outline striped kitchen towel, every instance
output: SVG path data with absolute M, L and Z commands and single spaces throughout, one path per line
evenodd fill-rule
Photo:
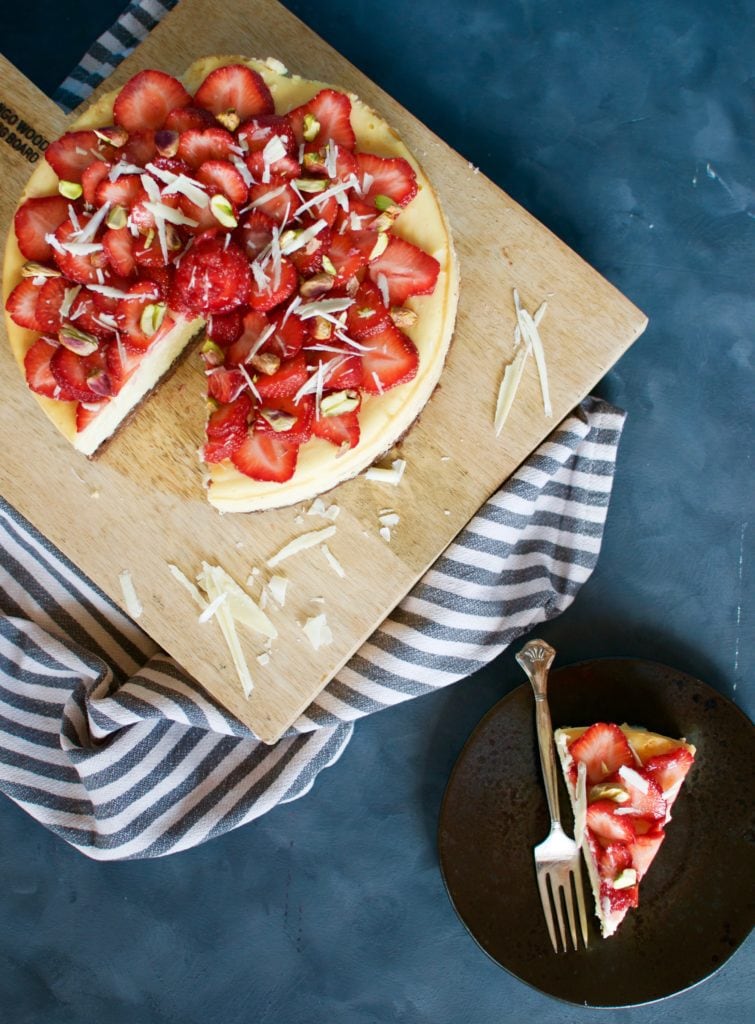
M 0 503 L 0 791 L 86 855 L 101 860 L 154 857 L 183 850 L 259 817 L 271 808 L 307 793 L 320 771 L 335 762 L 348 744 L 356 718 L 438 689 L 473 673 L 502 652 L 513 640 L 566 609 L 597 563 L 625 414 L 601 401 L 589 397 L 571 414 L 479 512 L 423 578 L 279 742 L 269 747 L 220 707 L 101 592 L 8 505 Z

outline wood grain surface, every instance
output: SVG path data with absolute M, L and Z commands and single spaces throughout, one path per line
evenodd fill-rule
M 398 488 L 358 478 L 342 485 L 325 498 L 341 508 L 330 547 L 348 574 L 338 579 L 317 547 L 281 564 L 276 571 L 290 579 L 286 608 L 270 612 L 280 633 L 267 666 L 257 665 L 262 639 L 239 629 L 256 684 L 250 700 L 244 698 L 216 622 L 198 625 L 196 606 L 167 570 L 171 561 L 192 577 L 204 560 L 223 566 L 242 586 L 254 567 L 260 568 L 256 586 L 271 575 L 264 562 L 297 534 L 329 524 L 296 508 L 245 515 L 218 515 L 205 500 L 196 450 L 203 438 L 203 375 L 190 356 L 94 461 L 78 456 L 45 418 L 21 380 L 4 336 L 0 348 L 0 428 L 8 442 L 0 459 L 0 492 L 117 603 L 124 604 L 118 574 L 129 569 L 145 611 L 139 621 L 148 633 L 265 742 L 275 742 L 407 592 L 488 497 L 595 384 L 645 328 L 646 317 L 558 239 L 281 6 L 270 1 L 228 0 L 220 10 L 215 0 L 183 0 L 97 91 L 118 87 L 142 67 L 158 67 L 179 76 L 193 60 L 209 52 L 280 58 L 293 72 L 353 90 L 390 122 L 419 159 L 437 190 L 451 224 L 461 268 L 461 291 L 456 333 L 441 384 L 400 448 L 408 468 Z M 22 121 L 50 141 L 65 130 L 66 116 L 7 62 L 0 63 L 0 169 L 4 175 L 0 219 L 5 237 L 16 199 L 31 171 L 30 153 L 13 147 Z M 530 361 L 504 433 L 497 439 L 491 425 L 503 366 L 513 355 L 513 287 L 531 311 L 548 298 L 548 310 L 541 327 L 550 376 L 554 417 L 544 418 L 534 362 Z M 334 642 L 315 652 L 300 628 L 307 617 L 325 610 Z M 378 535 L 378 511 L 391 507 L 402 517 L 389 545 Z

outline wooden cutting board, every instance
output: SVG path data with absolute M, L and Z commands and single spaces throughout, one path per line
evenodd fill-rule
M 645 328 L 646 317 L 558 239 L 280 5 L 269 0 L 183 0 L 95 93 L 117 88 L 139 69 L 157 67 L 179 76 L 194 59 L 213 52 L 277 58 L 304 77 L 331 82 L 355 92 L 399 131 L 434 183 L 451 224 L 461 267 L 461 294 L 455 338 L 439 389 L 400 448 L 408 468 L 398 488 L 357 477 L 326 497 L 341 509 L 329 546 L 348 573 L 339 580 L 317 548 L 305 551 L 276 569 L 290 580 L 285 609 L 271 612 L 280 633 L 267 667 L 256 662 L 262 644 L 241 627 L 243 645 L 256 682 L 249 701 L 243 695 L 216 622 L 198 625 L 196 605 L 168 572 L 171 562 L 193 577 L 203 560 L 223 566 L 241 585 L 258 566 L 257 589 L 266 577 L 265 560 L 296 535 L 328 523 L 295 509 L 222 517 L 206 503 L 196 453 L 204 430 L 203 378 L 194 360 L 188 358 L 96 459 L 89 461 L 74 453 L 43 416 L 22 382 L 4 336 L 0 345 L 0 432 L 6 440 L 0 462 L 0 492 L 118 604 L 124 605 L 118 573 L 129 569 L 144 609 L 139 624 L 222 703 L 267 743 L 277 740 L 446 547 L 479 507 L 594 385 Z M 0 65 L 0 222 L 5 236 L 16 199 L 45 145 L 65 130 L 68 118 L 12 66 Z M 513 354 L 513 287 L 532 311 L 547 297 L 549 309 L 541 328 L 550 376 L 554 417 L 544 418 L 536 373 L 531 359 L 504 433 L 497 439 L 491 426 L 502 368 Z M 333 643 L 315 652 L 300 628 L 307 617 L 324 610 L 333 633 Z M 389 544 L 378 535 L 378 511 L 391 507 L 401 518 Z

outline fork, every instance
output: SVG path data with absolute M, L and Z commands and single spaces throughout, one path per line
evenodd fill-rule
M 515 657 L 531 683 L 535 697 L 536 727 L 541 766 L 551 824 L 548 837 L 534 849 L 537 882 L 549 935 L 555 952 L 559 953 L 554 918 L 557 923 L 563 951 L 568 951 L 563 909 L 565 905 L 573 949 L 578 949 L 574 902 L 575 894 L 583 943 L 587 948 L 587 926 L 582 877 L 580 851 L 574 840 L 565 834 L 560 821 L 557 781 L 557 772 L 550 712 L 547 701 L 547 686 L 548 672 L 556 653 L 552 647 L 542 640 L 536 639 L 527 643 Z

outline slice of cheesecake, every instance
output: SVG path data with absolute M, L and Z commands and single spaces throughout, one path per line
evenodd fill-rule
M 665 838 L 665 828 L 684 779 L 694 760 L 695 748 L 683 739 L 674 739 L 639 728 L 600 722 L 587 727 L 565 728 L 555 730 L 555 740 L 575 818 L 575 838 L 585 857 L 603 938 L 613 935 L 631 907 L 637 907 L 639 886 Z

